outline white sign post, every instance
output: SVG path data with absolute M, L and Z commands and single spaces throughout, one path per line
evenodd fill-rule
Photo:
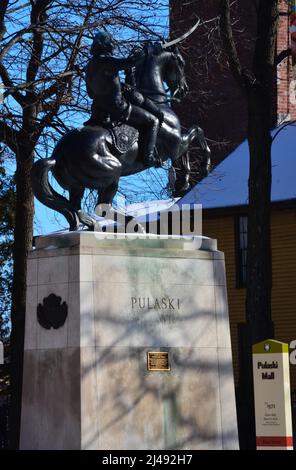
M 293 450 L 292 422 L 291 411 L 290 383 L 289 364 L 289 345 L 273 340 L 266 340 L 253 345 L 253 367 L 254 389 L 255 409 L 256 431 L 256 442 L 257 450 Z

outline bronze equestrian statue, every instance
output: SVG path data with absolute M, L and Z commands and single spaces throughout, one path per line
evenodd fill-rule
M 164 116 L 159 106 L 155 105 L 152 101 L 145 97 L 140 93 L 124 86 L 123 92 L 118 73 L 119 70 L 128 70 L 144 59 L 142 51 L 129 58 L 116 58 L 112 56 L 114 44 L 111 35 L 104 31 L 101 31 L 95 37 L 91 50 L 93 56 L 89 62 L 86 71 L 86 81 L 88 96 L 93 99 L 91 118 L 84 125 L 98 126 L 104 123 L 107 125 L 111 122 L 125 123 L 135 128 L 139 131 L 140 142 L 139 155 L 146 167 L 158 166 L 158 162 L 154 155 L 159 128 L 163 122 Z
M 82 128 L 70 130 L 58 141 L 51 158 L 36 160 L 32 170 L 32 182 L 34 194 L 40 202 L 64 215 L 68 222 L 71 231 L 78 230 L 81 224 L 92 230 L 96 230 L 96 220 L 81 209 L 81 201 L 86 188 L 98 191 L 98 205 L 109 208 L 114 213 L 112 202 L 117 190 L 120 177 L 131 175 L 162 163 L 169 159 L 173 162 L 179 159 L 185 175 L 183 184 L 188 185 L 189 167 L 188 152 L 193 141 L 197 140 L 201 151 L 200 165 L 206 172 L 209 167 L 210 151 L 201 128 L 195 125 L 186 133 L 182 133 L 179 120 L 170 105 L 171 100 L 164 85 L 166 83 L 173 99 L 181 100 L 188 90 L 184 72 L 184 61 L 176 45 L 164 48 L 160 43 L 146 43 L 142 49 L 133 54 L 129 58 L 119 59 L 112 56 L 113 44 L 111 36 L 103 31 L 95 37 L 91 52 L 92 56 L 86 70 L 87 93 L 93 100 L 91 117 Z M 69 191 L 69 200 L 55 191 L 50 184 L 47 177 L 50 170 L 60 186 Z M 125 70 L 129 77 L 129 84 L 120 84 L 118 70 Z

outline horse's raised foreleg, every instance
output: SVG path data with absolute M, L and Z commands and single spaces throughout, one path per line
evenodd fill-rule
M 189 179 L 190 175 L 190 167 L 189 152 L 185 152 L 179 159 L 177 168 L 175 168 L 176 180 L 175 178 L 174 188 L 174 192 L 175 196 L 182 196 L 190 187 Z
M 202 154 L 199 163 L 199 169 L 200 177 L 202 178 L 208 175 L 210 171 L 211 167 L 211 151 L 207 143 L 204 133 L 203 129 L 197 126 L 197 138 Z
M 190 168 L 189 159 L 188 153 L 193 142 L 197 141 L 198 144 L 201 151 L 201 155 L 198 155 L 200 172 L 201 176 L 205 176 L 209 173 L 210 169 L 211 160 L 210 159 L 211 155 L 211 151 L 208 145 L 205 137 L 204 132 L 199 126 L 192 126 L 187 133 L 183 134 L 180 146 L 179 155 L 180 160 L 181 164 L 181 169 L 185 172 L 190 172 Z M 185 160 L 184 155 L 186 155 Z
M 187 133 L 182 134 L 179 149 L 178 163 L 175 168 L 176 178 L 174 188 L 175 195 L 182 196 L 190 187 L 190 183 L 189 179 L 191 170 L 190 165 L 189 152 L 191 144 L 197 139 L 198 143 L 202 155 L 198 155 L 199 177 L 204 177 L 210 172 L 210 158 L 211 152 L 208 146 L 202 129 L 197 126 L 192 126 Z
M 183 154 L 188 152 L 193 141 L 198 140 L 199 145 L 203 154 L 203 157 L 207 159 L 208 161 L 210 158 L 211 152 L 209 148 L 205 137 L 204 132 L 199 126 L 194 126 L 189 129 L 189 131 L 183 134 L 182 133 L 182 138 L 180 146 L 179 156 L 180 158 Z

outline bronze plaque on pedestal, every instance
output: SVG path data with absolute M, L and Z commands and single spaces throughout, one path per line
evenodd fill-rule
M 159 352 L 148 352 L 147 355 L 147 363 L 148 371 L 169 371 L 170 369 L 169 358 L 169 354 L 170 353 L 161 351 L 162 352 L 157 351 Z

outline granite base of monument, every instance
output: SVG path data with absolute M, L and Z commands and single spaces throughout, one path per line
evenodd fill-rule
M 29 257 L 27 283 L 27 302 L 21 434 L 21 449 L 148 449 L 152 450 L 238 449 L 237 424 L 225 276 L 224 255 L 218 251 L 214 240 L 203 238 L 200 248 L 200 239 L 163 239 L 158 236 L 147 239 L 142 235 L 134 239 L 122 237 L 107 239 L 104 234 L 85 232 L 40 237 Z

